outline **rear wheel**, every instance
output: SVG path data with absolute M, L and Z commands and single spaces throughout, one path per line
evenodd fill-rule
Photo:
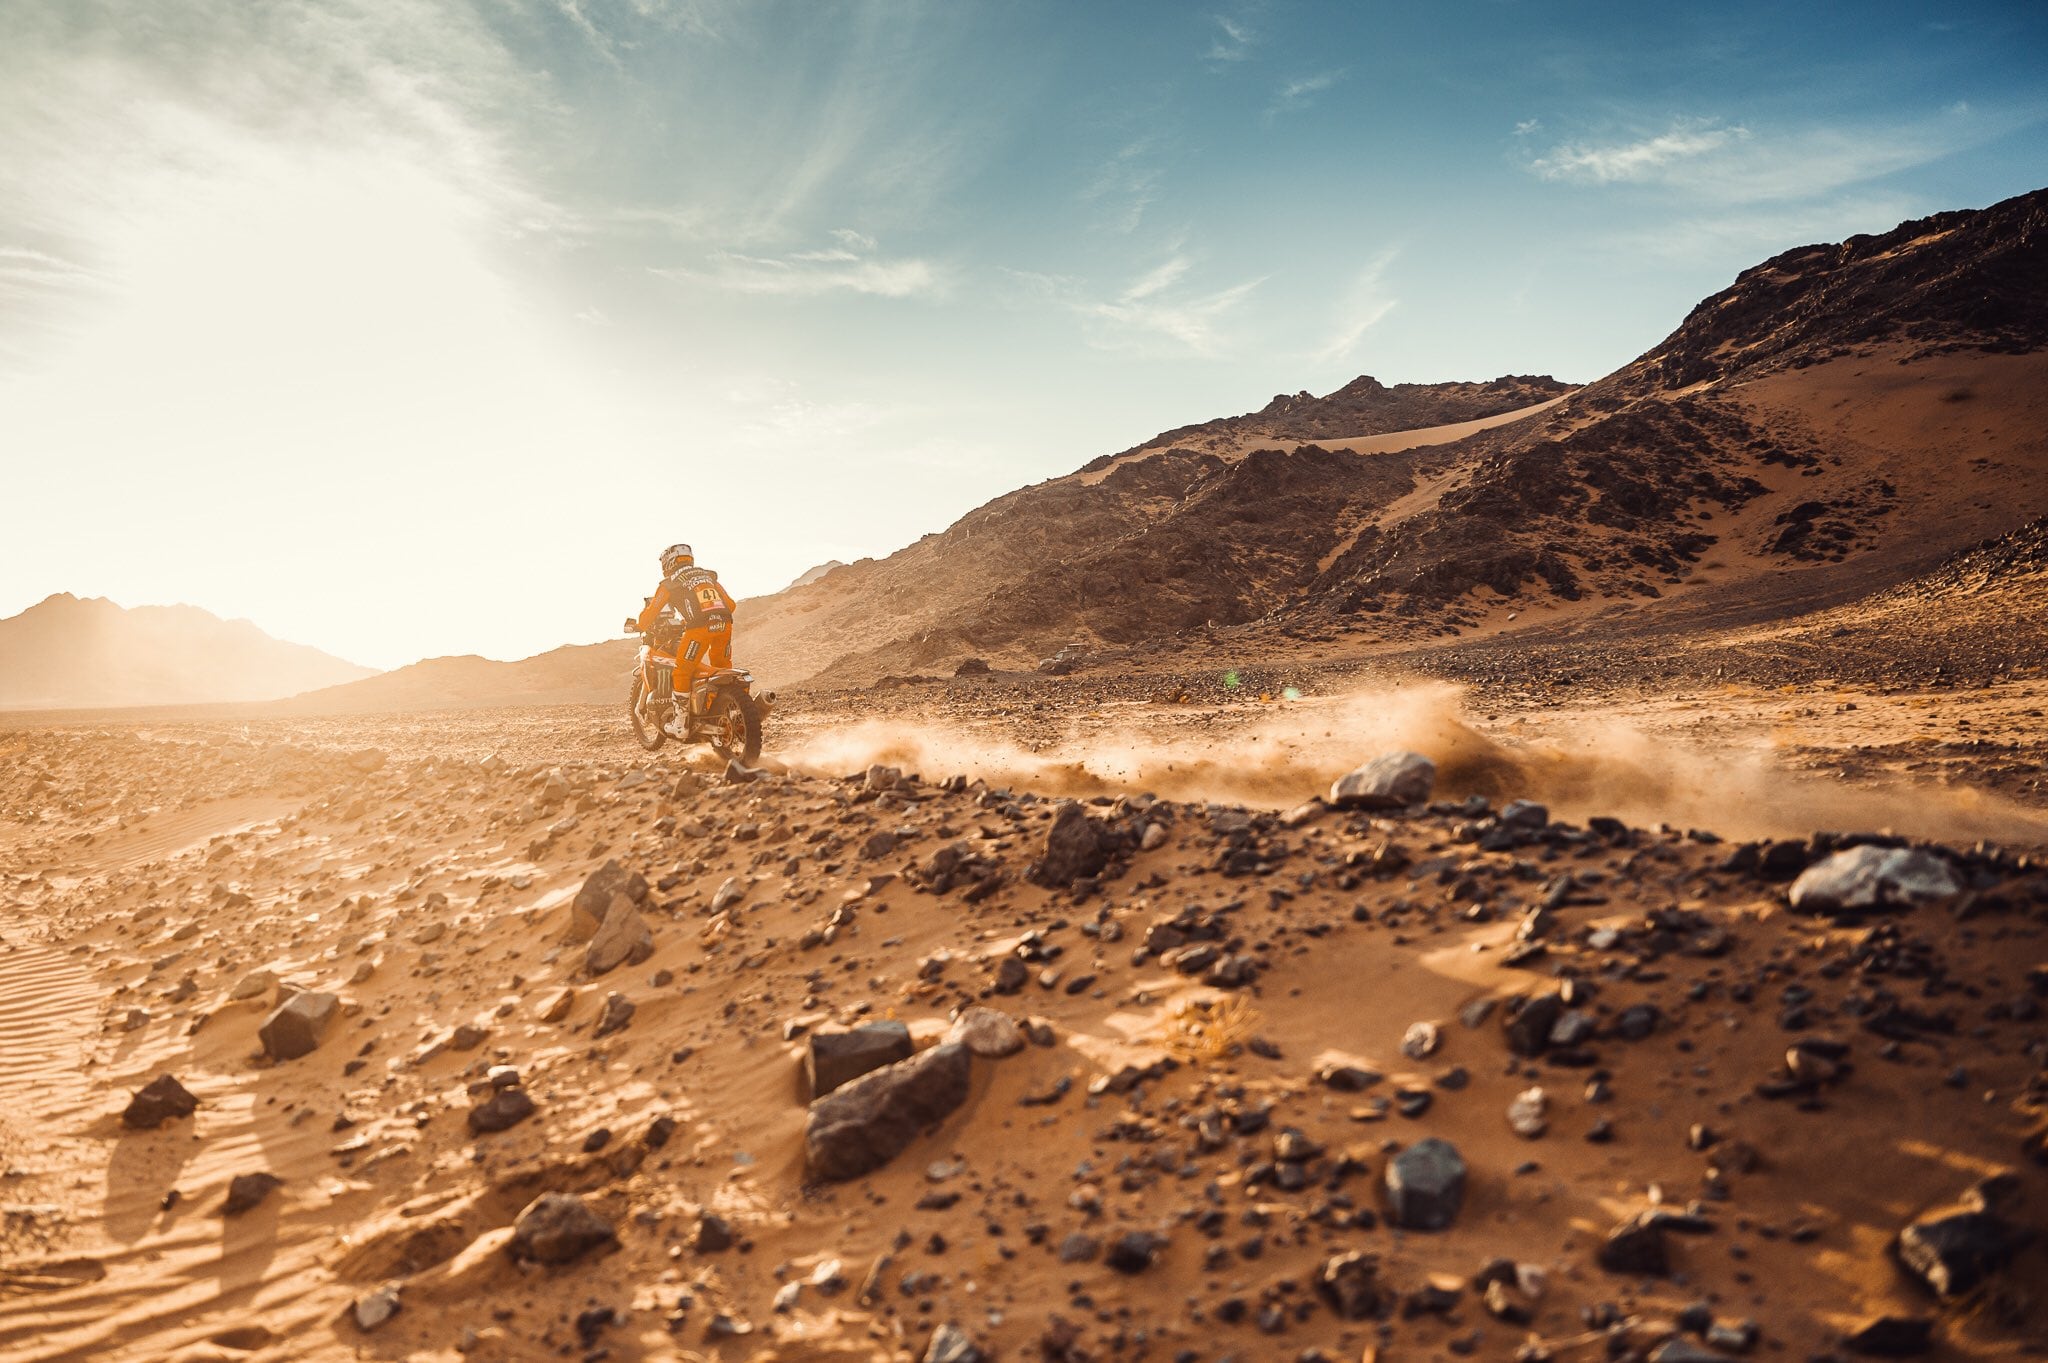
M 762 717 L 760 709 L 751 696 L 721 689 L 709 700 L 704 721 L 704 729 L 714 751 L 720 756 L 750 765 L 758 761 L 762 746 Z
M 630 675 L 626 709 L 637 740 L 644 750 L 651 752 L 659 749 L 667 739 L 656 719 L 643 713 L 642 700 L 643 678 L 637 669 Z

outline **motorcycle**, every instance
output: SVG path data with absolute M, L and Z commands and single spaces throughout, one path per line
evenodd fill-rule
M 629 680 L 626 710 L 641 748 L 652 753 L 671 738 L 686 743 L 708 743 L 719 756 L 751 765 L 760 759 L 764 722 L 773 706 L 773 695 L 754 695 L 752 674 L 736 668 L 699 668 L 688 697 L 676 694 L 674 684 L 676 638 L 680 637 L 680 621 L 659 621 L 653 630 L 642 632 L 630 617 L 625 626 L 627 633 L 638 633 L 642 641 Z

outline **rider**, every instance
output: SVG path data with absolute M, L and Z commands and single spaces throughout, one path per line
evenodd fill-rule
M 654 627 L 665 607 L 673 607 L 682 618 L 684 630 L 675 647 L 676 665 L 675 689 L 679 697 L 689 697 L 699 666 L 721 669 L 731 668 L 732 615 L 736 605 L 712 571 L 696 566 L 691 546 L 678 543 L 664 550 L 659 557 L 663 580 L 631 626 L 644 634 Z

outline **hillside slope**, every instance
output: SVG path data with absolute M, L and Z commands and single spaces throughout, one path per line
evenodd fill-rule
M 292 697 L 274 707 L 283 714 L 332 714 L 419 711 L 505 705 L 530 706 L 605 703 L 622 698 L 626 674 L 632 663 L 636 643 L 624 639 L 584 645 L 568 645 L 525 659 L 507 662 L 470 655 L 426 659 L 373 677 Z
M 1501 380 L 1497 400 L 1543 402 L 1521 418 L 1434 444 L 1341 442 L 1334 434 L 1243 448 L 1256 417 L 1271 431 L 1371 433 L 1376 401 L 1409 419 L 1426 410 L 1417 396 L 1359 380 L 1311 411 L 1288 399 L 1254 415 L 1187 429 L 990 503 L 885 560 L 856 563 L 813 585 L 742 603 L 742 656 L 771 681 L 861 682 L 885 673 L 943 670 L 966 655 L 1025 665 L 1062 644 L 1141 647 L 1210 626 L 1244 649 L 1270 634 L 1370 644 L 1545 622 L 1620 606 L 1670 611 L 1709 594 L 1723 606 L 1767 585 L 1772 608 L 1890 587 L 1965 545 L 2015 529 L 2048 498 L 2048 190 L 1980 210 L 1948 213 L 1842 243 L 1790 250 L 1752 269 L 1695 309 L 1665 342 L 1613 375 L 1558 401 L 1545 380 Z M 1443 385 L 1464 395 L 1495 385 Z
M 79 598 L 63 592 L 0 622 L 0 709 L 58 709 L 169 705 L 266 700 L 375 675 L 373 671 L 307 646 L 276 640 L 246 620 L 224 620 L 198 608 L 184 605 L 125 608 L 105 598 Z

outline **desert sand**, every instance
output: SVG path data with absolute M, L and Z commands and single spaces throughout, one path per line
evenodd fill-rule
M 1925 695 L 1747 690 L 1513 706 L 1430 679 L 1326 687 L 1123 700 L 1080 678 L 1009 677 L 894 690 L 885 724 L 828 695 L 790 703 L 760 775 L 636 752 L 610 709 L 31 727 L 0 738 L 7 909 L 0 927 L 0 1159 L 6 1178 L 0 1354 L 26 1359 L 520 1358 L 789 1359 L 1597 1356 L 1605 1340 L 1815 1357 L 1882 1316 L 1929 1323 L 1944 1352 L 2005 1357 L 2039 1342 L 2043 1259 L 2028 1249 L 1953 1306 L 1938 1299 L 1889 1249 L 1902 1227 L 2039 1149 L 2044 938 L 2048 801 L 2036 782 L 1991 793 L 1844 755 L 1909 749 L 1954 710 Z M 821 1034 L 899 1021 L 926 1058 L 967 1010 L 992 1009 L 1031 1034 L 1015 1054 L 970 1057 L 965 1087 L 874 1170 L 840 1180 L 806 1146 L 805 1052 Z M 2003 843 L 1940 854 L 1968 889 L 1920 908 L 1826 915 L 1787 904 L 1792 876 L 1854 838 L 1806 838 L 1817 810 L 1861 830 Z M 1451 1142 L 1469 1173 L 1447 1229 L 1395 1227 L 1388 1163 L 1429 1137 Z M 1375 813 L 1316 803 L 1335 775 L 1394 746 L 1438 760 L 1431 800 Z M 562 1264 L 513 1257 L 514 1224 L 545 1193 L 577 1196 L 596 1219 L 596 1246 Z M 334 1014 L 307 1055 L 268 1057 L 258 1030 L 296 991 L 333 996 Z M 645 882 L 583 897 L 647 936 L 599 974 L 576 901 L 610 863 Z M 1663 1208 L 1662 1271 L 1600 1266 L 1611 1231 Z M 171 1074 L 197 1106 L 148 1130 L 123 1125 L 132 1093 Z M 2038 681 L 1971 697 L 1983 727 L 2014 733 L 2042 699 Z M 1104 864 L 1042 865 L 1069 796 Z M 471 1126 L 504 1087 L 532 1110 L 501 1132 Z M 236 1177 L 279 1179 L 249 1211 L 222 1212 Z

